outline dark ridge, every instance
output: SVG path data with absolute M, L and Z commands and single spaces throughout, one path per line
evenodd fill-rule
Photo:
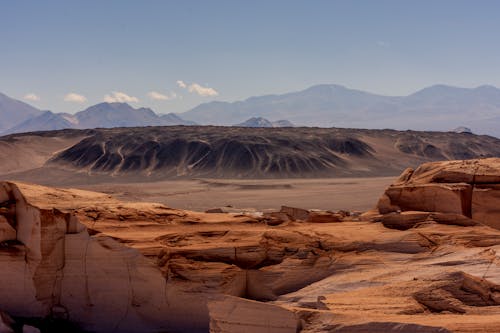
M 500 139 L 488 136 L 447 132 L 429 132 L 324 128 L 245 128 L 202 126 L 169 126 L 163 127 L 118 128 L 87 130 L 67 130 L 27 133 L 2 137 L 0 141 L 15 142 L 20 136 L 59 137 L 84 137 L 81 141 L 55 155 L 46 163 L 46 167 L 62 168 L 71 171 L 112 176 L 132 176 L 158 178 L 181 177 L 250 178 L 391 176 L 398 174 L 408 166 L 416 166 L 427 161 L 500 156 Z

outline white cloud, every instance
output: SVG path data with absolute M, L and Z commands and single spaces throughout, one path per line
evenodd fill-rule
M 154 91 L 152 91 L 148 93 L 148 95 L 151 99 L 156 100 L 169 100 L 173 98 L 175 98 L 175 96 L 170 96 Z
M 104 97 L 104 101 L 109 103 L 113 103 L 117 102 L 122 103 L 139 102 L 139 99 L 133 96 L 130 96 L 122 92 L 113 92 L 110 94 L 106 94 Z
M 209 96 L 216 96 L 219 94 L 218 93 L 215 89 L 208 87 L 204 87 L 196 83 L 191 83 L 193 84 L 189 85 L 188 90 L 189 92 L 198 94 L 198 95 L 206 97 Z
M 37 95 L 33 93 L 29 93 L 27 94 L 23 97 L 25 100 L 34 101 L 39 101 L 40 99 L 41 98 Z
M 64 101 L 68 102 L 83 103 L 87 101 L 87 99 L 85 96 L 75 93 L 69 93 L 64 97 Z
M 188 87 L 187 86 L 185 82 L 181 80 L 180 80 L 176 81 L 176 82 L 179 87 L 184 89 Z

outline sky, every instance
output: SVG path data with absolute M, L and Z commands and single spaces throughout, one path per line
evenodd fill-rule
M 407 95 L 432 84 L 446 84 L 463 87 L 474 87 L 485 84 L 500 87 L 499 1 L 427 0 L 406 1 L 361 0 L 264 0 L 136 1 L 124 0 L 46 1 L 0 0 L 0 92 L 45 110 L 74 113 L 96 103 L 118 101 L 151 108 L 159 113 L 186 111 L 201 103 L 217 100 L 226 101 L 242 100 L 252 96 L 298 91 L 316 84 L 332 83 L 384 95 Z

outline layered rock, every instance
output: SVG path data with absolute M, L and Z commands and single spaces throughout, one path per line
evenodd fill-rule
M 175 210 L 158 204 L 121 202 L 105 194 L 69 189 L 55 189 L 19 183 L 1 182 L 0 224 L 1 228 L 0 257 L 3 272 L 0 276 L 0 308 L 17 317 L 48 317 L 68 320 L 85 330 L 97 332 L 282 332 L 437 332 L 497 332 L 500 325 L 500 262 L 497 255 L 500 250 L 500 231 L 487 227 L 460 212 L 418 211 L 403 210 L 392 198 L 387 204 L 397 209 L 386 214 L 374 213 L 369 221 L 345 212 L 322 212 L 287 208 L 268 216 L 248 215 L 237 213 L 201 213 Z M 413 173 L 399 183 L 405 184 Z
M 258 333 L 296 333 L 300 326 L 299 316 L 294 312 L 280 306 L 233 297 L 225 296 L 210 301 L 208 305 L 210 316 L 210 333 L 231 333 L 235 332 Z
M 380 213 L 385 214 L 393 212 L 410 211 L 438 212 L 442 213 L 459 214 L 500 230 L 500 209 L 498 203 L 500 199 L 500 159 L 496 158 L 426 163 L 415 169 L 406 169 L 398 180 L 386 190 L 379 202 L 377 207 Z

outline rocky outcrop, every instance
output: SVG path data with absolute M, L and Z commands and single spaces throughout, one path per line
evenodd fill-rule
M 0 307 L 16 317 L 42 317 L 53 316 L 70 320 L 86 330 L 97 332 L 144 332 L 186 327 L 196 328 L 198 323 L 188 318 L 188 313 L 181 305 L 169 303 L 170 298 L 181 300 L 180 304 L 197 303 L 196 298 L 183 298 L 183 293 L 176 288 L 168 288 L 165 279 L 160 270 L 136 250 L 121 244 L 109 236 L 93 232 L 79 222 L 75 214 L 56 209 L 48 202 L 37 202 L 43 194 L 52 195 L 54 200 L 59 199 L 56 191 L 50 192 L 44 188 L 4 182 L 0 185 L 0 199 L 4 208 L 8 206 L 8 212 L 3 211 L 3 219 L 16 230 L 15 237 L 10 236 L 0 244 L 0 261 L 2 268 L 0 279 Z M 192 312 L 196 313 L 194 307 L 189 307 Z
M 380 213 L 385 214 L 397 212 L 414 211 L 433 212 L 460 215 L 500 230 L 500 211 L 498 204 L 500 197 L 500 159 L 496 158 L 483 159 L 426 163 L 414 170 L 410 169 L 405 170 L 398 180 L 386 190 L 379 202 L 377 207 Z
M 231 333 L 235 332 L 258 333 L 296 333 L 300 326 L 299 317 L 295 313 L 280 306 L 232 297 L 226 296 L 209 301 L 208 306 L 210 317 L 210 333 Z
M 460 213 L 427 211 L 394 211 L 384 214 L 377 211 L 361 217 L 347 212 L 324 212 L 287 207 L 282 211 L 267 214 L 201 213 L 172 209 L 158 204 L 121 202 L 105 194 L 72 189 L 57 189 L 21 183 L 0 182 L 0 227 L 2 240 L 0 244 L 0 308 L 15 317 L 50 318 L 69 321 L 79 329 L 95 332 L 267 332 L 423 332 L 497 333 L 500 326 L 500 270 L 499 266 L 500 232 Z M 407 183 L 414 173 L 410 172 L 397 183 Z M 388 201 L 388 206 L 397 206 L 397 202 Z

